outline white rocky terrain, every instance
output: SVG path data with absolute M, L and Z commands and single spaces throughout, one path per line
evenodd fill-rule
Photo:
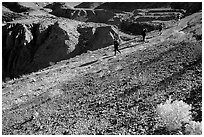
M 2 77 L 2 135 L 52 135 L 56 134 L 61 135 L 99 135 L 173 135 L 202 134 L 202 40 L 202 18 L 201 3 L 140 3 L 111 3 L 113 2 L 68 3 L 12 2 L 10 3 L 2 2 Z M 190 122 L 183 123 L 174 130 L 169 130 L 168 123 L 163 122 L 157 111 L 157 106 L 170 98 L 184 102 L 191 107 L 190 114 Z M 113 41 L 114 37 L 120 37 L 121 41 L 119 48 L 121 53 L 114 56 L 113 45 Z M 141 41 L 141 34 L 143 27 L 148 30 L 145 42 Z M 183 19 L 178 20 L 178 13 Z M 192 127 L 190 123 L 194 123 Z

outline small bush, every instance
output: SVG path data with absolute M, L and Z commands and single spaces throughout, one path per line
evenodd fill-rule
M 198 122 L 192 121 L 191 106 L 186 103 L 182 101 L 178 101 L 176 100 L 172 102 L 172 100 L 171 98 L 164 103 L 165 104 L 160 104 L 157 106 L 157 110 L 156 110 L 158 114 L 162 119 L 166 127 L 169 131 L 176 131 L 183 132 L 182 134 L 198 135 L 202 134 L 202 123 Z M 184 130 L 181 128 L 184 127 Z
M 157 112 L 162 119 L 166 125 L 167 129 L 170 131 L 174 131 L 180 129 L 181 129 L 183 123 L 187 123 L 189 122 L 191 118 L 191 114 L 190 109 L 191 111 L 191 106 L 182 101 L 178 101 L 170 102 L 172 101 L 171 98 L 164 103 L 166 104 L 161 104 L 157 106 Z

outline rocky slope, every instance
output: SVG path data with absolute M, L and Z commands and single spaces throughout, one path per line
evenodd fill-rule
M 177 131 L 171 132 L 166 129 L 165 125 L 158 116 L 155 110 L 157 105 L 166 101 L 170 96 L 175 100 L 182 100 L 192 106 L 192 119 L 195 121 L 202 121 L 202 18 L 202 13 L 200 12 L 187 17 L 176 23 L 176 26 L 163 30 L 161 35 L 156 31 L 147 34 L 147 42 L 141 42 L 139 37 L 124 43 L 120 46 L 121 54 L 113 57 L 113 47 L 108 47 L 93 51 L 88 52 L 72 58 L 56 63 L 45 69 L 2 84 L 2 134 L 6 135 L 11 134 L 30 134 L 59 135 L 88 134 L 125 135 L 130 134 L 132 135 L 185 134 L 181 131 Z M 19 42 L 17 38 L 16 42 L 21 43 L 31 43 L 32 39 L 29 34 L 28 27 L 21 25 L 17 36 L 21 36 L 20 34 L 27 31 L 27 33 L 23 33 L 24 40 Z M 63 29 L 63 24 L 53 24 L 55 30 L 57 27 L 57 34 L 65 33 L 69 36 L 67 31 Z M 103 27 L 97 27 L 94 34 L 98 34 Z M 92 31 L 89 26 L 84 33 Z M 94 41 L 97 45 L 104 42 Z M 83 26 L 78 29 L 78 35 L 83 27 Z M 60 37 L 52 40 L 53 44 Z M 54 33 L 47 38 L 55 37 Z M 109 32 L 110 28 L 104 27 L 108 30 L 104 32 Z M 65 40 L 66 36 L 61 38 Z M 7 40 L 8 43 L 13 41 Z M 95 39 L 98 37 L 94 35 Z

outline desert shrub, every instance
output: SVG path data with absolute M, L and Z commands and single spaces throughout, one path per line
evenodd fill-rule
M 157 107 L 157 112 L 164 122 L 168 130 L 173 131 L 180 129 L 181 129 L 182 125 L 182 123 L 187 123 L 189 122 L 191 118 L 191 114 L 190 109 L 191 111 L 191 106 L 182 101 L 174 101 L 173 103 L 171 98 L 168 100 L 163 104 L 159 104 Z
M 157 106 L 157 110 L 156 110 L 158 114 L 159 115 L 166 126 L 167 130 L 171 131 L 175 131 L 184 132 L 181 134 L 185 134 L 196 135 L 202 134 L 202 124 L 199 122 L 192 121 L 191 106 L 186 103 L 182 101 L 178 101 L 176 100 L 172 102 L 172 100 L 170 97 L 164 104 L 160 104 Z M 184 131 L 183 129 L 184 126 Z

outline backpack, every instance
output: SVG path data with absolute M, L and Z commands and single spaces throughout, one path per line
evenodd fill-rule
M 146 31 L 148 30 L 144 29 L 142 31 L 142 35 L 146 35 Z

